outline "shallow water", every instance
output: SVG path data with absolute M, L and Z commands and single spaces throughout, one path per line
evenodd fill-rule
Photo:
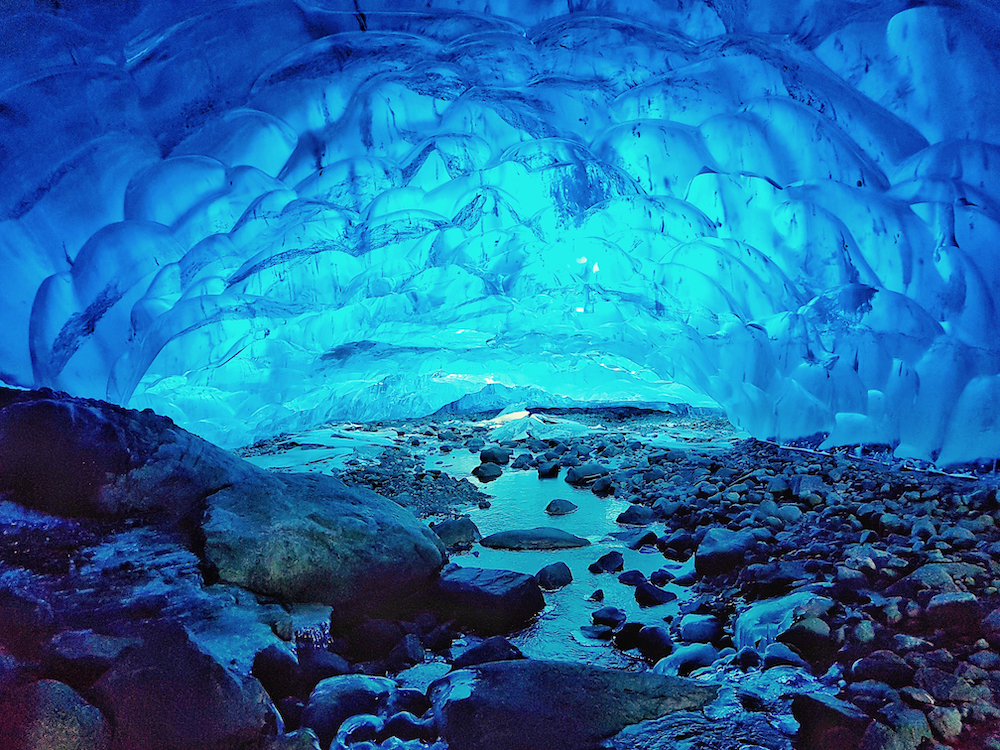
M 508 638 L 531 658 L 583 661 L 601 666 L 642 669 L 646 666 L 636 652 L 623 653 L 607 642 L 586 638 L 578 628 L 592 624 L 591 613 L 604 606 L 615 606 L 625 611 L 629 621 L 663 625 L 679 613 L 679 602 L 690 596 L 687 589 L 670 584 L 663 588 L 677 594 L 679 600 L 642 610 L 634 600 L 634 588 L 618 582 L 618 574 L 592 574 L 587 566 L 612 549 L 620 552 L 625 560 L 624 570 L 639 570 L 648 577 L 654 571 L 665 567 L 677 575 L 687 570 L 683 564 L 669 561 L 655 548 L 633 551 L 610 533 L 634 528 L 615 523 L 618 515 L 630 506 L 628 501 L 614 498 L 599 498 L 588 489 L 576 488 L 564 481 L 564 471 L 557 478 L 539 479 L 535 470 L 515 470 L 505 467 L 501 478 L 482 485 L 470 473 L 479 463 L 478 453 L 462 450 L 428 458 L 427 467 L 444 470 L 457 478 L 468 477 L 483 492 L 491 496 L 491 508 L 473 507 L 465 510 L 484 536 L 503 530 L 553 527 L 589 539 L 591 546 L 573 549 L 537 551 L 516 551 L 492 549 L 476 545 L 471 551 L 452 555 L 452 560 L 461 566 L 511 570 L 533 575 L 547 565 L 561 560 L 571 568 L 574 582 L 559 590 L 545 593 L 546 607 L 532 625 Z M 552 517 L 544 511 L 551 500 L 565 498 L 580 507 L 571 514 Z M 604 590 L 604 601 L 598 602 L 589 599 L 596 589 Z M 664 526 L 659 522 L 645 528 L 661 534 Z

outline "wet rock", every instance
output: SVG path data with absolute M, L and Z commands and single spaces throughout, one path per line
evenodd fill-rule
M 614 629 L 608 625 L 594 624 L 581 626 L 580 630 L 584 637 L 595 640 L 601 640 L 606 641 L 611 640 L 614 636 Z
M 624 559 L 621 553 L 615 551 L 611 551 L 602 556 L 594 563 L 589 566 L 590 572 L 597 574 L 604 573 L 620 572 L 624 566 Z
M 502 636 L 495 636 L 487 639 L 466 651 L 454 660 L 453 667 L 457 669 L 468 667 L 489 662 L 513 660 L 525 658 L 519 649 Z
M 544 567 L 536 574 L 536 578 L 540 587 L 544 590 L 555 590 L 563 587 L 572 582 L 573 578 L 570 568 L 564 562 L 556 562 Z
M 626 613 L 621 609 L 614 607 L 605 607 L 592 612 L 592 618 L 595 624 L 608 626 L 614 628 L 625 622 L 626 618 Z
M 273 737 L 266 739 L 260 750 L 320 750 L 320 746 L 318 738 L 312 730 L 306 729 L 288 732 L 289 733 Z
M 414 740 L 429 743 L 437 737 L 437 730 L 432 718 L 424 720 L 409 712 L 403 711 L 393 715 L 386 720 L 382 730 L 378 733 L 378 740 L 383 742 L 390 737 L 395 737 L 405 741 Z
M 553 527 L 537 527 L 533 529 L 511 530 L 494 533 L 482 538 L 480 544 L 486 547 L 513 550 L 546 550 L 576 548 L 590 545 L 590 541 Z
M 605 744 L 611 750 L 758 750 L 787 747 L 787 738 L 770 724 L 766 714 L 747 711 L 735 711 L 723 716 L 708 716 L 699 712 L 684 711 L 671 714 L 657 719 L 649 720 L 627 727 Z
M 672 592 L 661 589 L 646 581 L 637 584 L 634 594 L 634 598 L 640 607 L 651 607 L 661 605 L 677 599 L 677 595 Z
M 354 660 L 369 661 L 384 659 L 402 638 L 404 633 L 400 624 L 394 620 L 365 618 L 352 627 L 348 635 L 349 654 Z
M 322 746 L 327 747 L 345 720 L 359 714 L 375 714 L 385 709 L 397 687 L 395 682 L 390 679 L 363 675 L 341 675 L 321 681 L 312 692 L 302 716 L 302 726 L 314 730 Z
M 64 631 L 53 637 L 45 649 L 44 662 L 48 673 L 65 682 L 78 686 L 88 686 L 101 676 L 127 648 L 141 645 L 142 641 L 138 638 L 103 635 L 90 630 Z
M 127 651 L 93 686 L 95 702 L 102 706 L 115 726 L 114 743 L 115 750 L 149 750 L 149 738 L 156 737 L 156 747 L 166 750 L 191 750 L 252 745 L 276 731 L 276 715 L 273 705 L 258 680 L 234 675 L 194 644 L 182 628 L 165 626 L 142 632 L 143 645 Z
M 792 700 L 792 714 L 800 726 L 798 741 L 801 747 L 806 750 L 831 750 L 856 748 L 871 720 L 868 715 L 851 704 L 820 692 L 806 694 L 797 694 Z
M 452 564 L 445 567 L 434 587 L 432 594 L 448 617 L 453 618 L 487 635 L 493 635 L 508 632 L 526 624 L 544 607 L 544 599 L 536 580 L 531 576 L 510 571 L 462 567 Z
M 850 683 L 846 688 L 846 694 L 853 704 L 862 709 L 868 714 L 873 715 L 881 708 L 889 703 L 901 701 L 901 697 L 899 692 L 887 684 L 876 680 L 867 680 L 860 682 Z
M 108 750 L 111 744 L 112 729 L 103 714 L 66 684 L 53 680 L 43 680 L 20 685 L 0 698 L 0 746 L 8 750 Z
M 315 685 L 322 680 L 331 677 L 348 673 L 350 670 L 350 666 L 344 657 L 320 647 L 312 646 L 302 646 L 296 651 L 299 662 L 299 670 L 301 677 L 301 686 L 299 695 L 306 698 Z
M 259 652 L 254 657 L 251 674 L 257 679 L 272 698 L 276 701 L 282 698 L 298 694 L 302 679 L 298 660 L 295 655 L 287 646 L 273 644 Z
M 863 736 L 859 745 L 859 750 L 918 750 L 923 742 L 932 740 L 931 732 L 923 712 L 896 704 L 889 704 L 879 711 L 876 721 L 871 723 Z
M 577 750 L 596 746 L 629 725 L 676 711 L 699 709 L 715 697 L 718 688 L 702 683 L 649 673 L 628 673 L 571 663 L 524 660 L 489 664 L 453 673 L 431 688 L 435 714 L 442 736 L 452 750 L 522 750 L 527 747 L 551 750 Z
M 624 585 L 631 586 L 635 586 L 646 581 L 647 579 L 641 571 L 635 570 L 629 570 L 619 575 L 618 580 Z
M 656 519 L 656 515 L 652 508 L 633 504 L 618 516 L 616 520 L 619 524 L 642 526 L 648 525 Z
M 720 573 L 731 572 L 742 567 L 744 555 L 755 543 L 756 539 L 750 530 L 734 531 L 723 528 L 713 527 L 707 532 L 698 546 L 695 555 L 695 569 L 701 575 L 715 575 Z
M 681 617 L 680 628 L 681 638 L 686 641 L 704 643 L 712 643 L 718 641 L 723 635 L 722 623 L 714 615 L 698 614 L 688 614 Z
M 595 480 L 591 486 L 591 491 L 596 495 L 600 497 L 604 497 L 615 494 L 616 490 L 615 484 L 611 477 L 605 476 Z
M 449 550 L 455 549 L 470 548 L 481 536 L 479 530 L 473 521 L 467 517 L 448 519 L 437 523 L 433 523 L 429 526 Z
M 578 509 L 578 506 L 570 501 L 558 498 L 551 501 L 547 506 L 545 510 L 549 515 L 566 515 L 572 513 Z
M 643 627 L 637 635 L 636 646 L 644 658 L 655 663 L 669 655 L 673 650 L 673 642 L 666 628 L 656 625 Z
M 478 478 L 480 482 L 487 483 L 496 480 L 502 475 L 503 471 L 501 467 L 494 463 L 483 463 L 472 470 L 472 474 Z
M 778 635 L 777 640 L 791 646 L 808 659 L 821 659 L 829 656 L 832 649 L 831 634 L 830 626 L 823 620 L 817 617 L 807 617 L 796 622 L 789 628 Z
M 552 460 L 548 460 L 544 461 L 540 461 L 537 466 L 538 478 L 554 478 L 558 476 L 561 467 L 558 461 Z
M 656 662 L 653 668 L 653 673 L 668 675 L 686 675 L 698 668 L 710 666 L 718 656 L 718 652 L 714 646 L 704 643 L 696 643 L 676 647 L 670 655 Z
M 809 666 L 808 662 L 799 654 L 784 643 L 777 642 L 768 644 L 764 650 L 762 663 L 764 669 L 767 669 L 779 666 L 793 666 L 808 670 Z
M 609 474 L 609 469 L 603 465 L 591 462 L 582 465 L 569 468 L 565 477 L 565 481 L 570 484 L 580 486 L 589 484 L 600 478 Z
M 482 464 L 506 465 L 510 459 L 511 451 L 507 449 L 498 447 L 490 447 L 481 451 L 480 456 L 480 460 Z
M 511 464 L 511 468 L 516 470 L 528 468 L 536 464 L 532 454 L 524 453 L 516 457 Z
M 875 680 L 883 682 L 895 688 L 900 688 L 912 683 L 915 671 L 904 659 L 891 651 L 879 649 L 853 663 L 849 675 L 853 681 Z

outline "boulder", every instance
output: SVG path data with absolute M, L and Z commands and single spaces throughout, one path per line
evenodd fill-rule
M 431 524 L 431 528 L 448 549 L 470 548 L 481 536 L 479 529 L 471 519 L 467 517 L 451 519 Z
M 545 590 L 555 590 L 563 587 L 572 582 L 573 578 L 570 568 L 564 562 L 556 562 L 544 567 L 536 574 L 536 578 L 540 587 Z
M 676 711 L 699 709 L 715 698 L 718 688 L 704 683 L 649 673 L 629 673 L 573 663 L 529 660 L 518 660 L 483 664 L 467 670 L 458 670 L 432 686 L 431 695 L 439 730 L 451 750 L 524 750 L 529 747 L 550 750 L 578 750 L 595 747 L 627 726 Z
M 453 667 L 458 669 L 490 662 L 505 661 L 525 658 L 519 649 L 502 636 L 494 636 L 487 639 L 466 651 L 454 660 Z
M 570 501 L 565 499 L 558 498 L 551 501 L 547 506 L 545 510 L 549 515 L 567 515 L 577 510 L 578 506 Z
M 499 465 L 491 462 L 487 462 L 479 465 L 472 470 L 472 474 L 478 478 L 483 483 L 487 483 L 495 480 L 502 476 L 503 470 Z
M 608 468 L 600 464 L 591 462 L 569 468 L 565 478 L 566 482 L 573 485 L 585 485 L 591 483 L 600 477 L 607 476 L 610 472 Z
M 446 615 L 486 635 L 502 634 L 526 625 L 544 606 L 544 598 L 535 577 L 510 571 L 461 567 L 451 564 L 444 568 L 432 589 L 431 594 Z
M 649 524 L 656 520 L 656 515 L 652 508 L 633 504 L 616 518 L 616 523 L 627 525 L 644 526 Z
M 0 746 L 6 750 L 106 750 L 110 747 L 112 730 L 108 722 L 99 710 L 86 701 L 68 685 L 54 680 L 42 680 L 21 685 L 8 692 L 0 702 Z
M 302 726 L 314 731 L 324 748 L 328 747 L 343 722 L 350 717 L 360 714 L 376 714 L 385 711 L 397 688 L 396 682 L 387 678 L 362 675 L 340 675 L 323 680 L 315 687 L 305 707 L 302 718 Z
M 290 601 L 327 603 L 341 610 L 376 611 L 421 588 L 443 563 L 444 549 L 440 539 L 408 510 L 369 491 L 350 488 L 336 478 L 318 474 L 261 474 L 253 482 L 245 481 L 214 493 L 209 499 L 204 522 L 204 557 L 216 568 L 221 579 L 259 593 Z
M 850 748 L 856 748 L 871 720 L 866 713 L 851 704 L 820 692 L 807 694 L 803 693 L 794 696 L 791 707 L 793 716 L 800 726 L 799 739 L 802 747 L 811 750 L 838 750 Z
M 756 540 L 752 532 L 748 530 L 734 531 L 725 528 L 713 527 L 704 536 L 695 553 L 695 570 L 702 575 L 714 575 L 734 571 L 742 567 L 744 555 L 754 544 Z
M 498 465 L 506 465 L 509 461 L 512 450 L 496 447 L 490 447 L 481 451 L 480 456 L 481 463 L 485 464 L 490 463 Z
M 180 626 L 159 626 L 142 632 L 143 645 L 125 652 L 93 686 L 95 702 L 102 707 L 115 727 L 114 750 L 148 750 L 151 738 L 155 738 L 158 750 L 214 750 L 252 745 L 275 733 L 277 721 L 276 710 L 259 682 L 232 673 L 195 645 Z
M 492 548 L 514 550 L 545 550 L 575 548 L 589 546 L 590 542 L 586 539 L 552 527 L 537 527 L 533 529 L 511 530 L 495 533 L 482 538 L 479 543 L 486 547 Z

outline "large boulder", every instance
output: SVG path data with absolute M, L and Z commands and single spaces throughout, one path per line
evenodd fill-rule
M 408 510 L 369 491 L 349 488 L 336 478 L 315 474 L 269 474 L 262 472 L 253 479 L 225 488 L 208 498 L 204 524 L 204 558 L 216 568 L 221 579 L 258 593 L 301 602 L 319 602 L 345 608 L 380 609 L 419 589 L 444 563 L 444 549 L 440 539 Z
M 699 709 L 715 698 L 718 687 L 699 682 L 649 673 L 629 673 L 574 663 L 526 660 L 484 663 L 469 669 L 455 671 L 431 687 L 431 694 L 439 730 L 452 750 L 584 750 L 595 747 L 627 726 L 673 712 Z
M 544 606 L 544 598 L 535 577 L 511 571 L 462 567 L 452 564 L 443 569 L 432 593 L 439 607 L 446 615 L 486 635 L 502 634 L 526 625 Z
M 94 685 L 95 702 L 106 712 L 115 726 L 113 750 L 148 750 L 151 746 L 163 750 L 226 750 L 252 746 L 277 731 L 276 710 L 259 682 L 232 673 L 193 643 L 181 627 L 169 626 L 149 629 L 142 634 L 143 644 L 126 652 Z
M 16 686 L 0 701 L 0 746 L 6 750 L 107 750 L 111 742 L 111 727 L 99 710 L 88 703 L 68 685 L 54 680 L 43 680 Z

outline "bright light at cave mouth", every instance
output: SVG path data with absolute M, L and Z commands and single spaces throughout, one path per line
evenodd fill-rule
M 897 456 L 957 465 L 1000 457 L 1000 116 L 1000 15 L 988 4 L 778 0 L 584 0 L 567 4 L 534 0 L 345 3 L 334 0 L 254 0 L 217 2 L 39 3 L 0 18 L 0 261 L 4 270 L 0 377 L 9 384 L 50 387 L 164 413 L 201 435 L 230 446 L 333 419 L 360 420 L 425 415 L 461 398 L 543 405 L 567 402 L 718 403 L 735 422 L 761 438 L 821 438 L 824 446 L 866 444 L 892 447 Z

